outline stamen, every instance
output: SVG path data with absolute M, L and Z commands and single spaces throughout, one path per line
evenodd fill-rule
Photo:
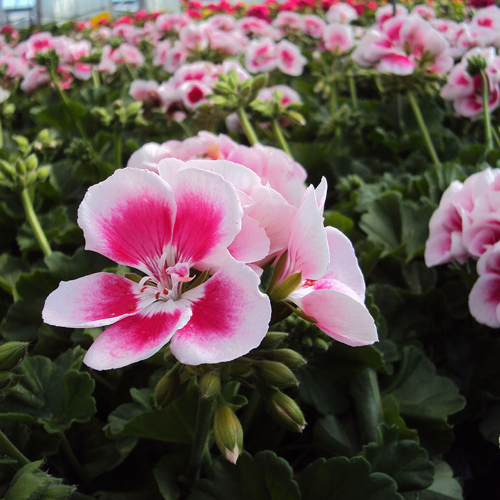
M 164 288 L 163 290 L 163 294 L 166 295 L 168 295 L 169 292 L 167 288 Z
M 157 292 L 155 295 L 156 300 L 159 300 L 160 294 L 160 292 Z

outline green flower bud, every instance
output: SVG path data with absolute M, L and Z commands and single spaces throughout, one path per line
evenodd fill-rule
M 297 404 L 294 400 L 278 390 L 277 390 L 271 394 L 267 402 L 267 408 L 272 417 L 287 429 L 297 432 L 302 432 L 305 427 L 306 423 L 302 412 Z
M 278 286 L 274 288 L 270 294 L 270 297 L 273 302 L 278 302 L 287 298 L 292 292 L 296 290 L 302 281 L 302 276 L 301 272 L 289 275 L 283 282 L 281 282 Z
M 325 351 L 328 350 L 329 346 L 328 342 L 323 339 L 319 337 L 318 337 L 314 339 L 314 347 L 319 350 Z
M 210 103 L 214 105 L 214 106 L 221 107 L 225 106 L 227 104 L 227 100 L 224 96 L 220 95 L 212 95 L 210 99 Z
M 297 368 L 301 366 L 306 363 L 306 360 L 297 352 L 291 349 L 277 349 L 273 351 L 269 354 L 275 362 L 276 361 L 280 362 L 291 368 Z
M 313 345 L 313 341 L 311 337 L 309 336 L 305 336 L 301 339 L 301 343 L 307 347 L 312 347 Z
M 30 154 L 25 160 L 27 170 L 30 171 L 35 170 L 38 166 L 38 159 L 36 155 L 34 154 Z
M 11 370 L 21 363 L 25 356 L 26 355 L 28 343 L 24 342 L 18 342 L 14 341 L 12 342 L 8 342 L 0 346 L 0 371 L 6 371 Z
M 15 167 L 16 171 L 18 175 L 24 175 L 26 172 L 26 165 L 24 161 L 19 158 L 16 160 Z
M 36 173 L 38 182 L 39 181 L 42 182 L 47 178 L 50 173 L 51 167 L 48 165 L 46 165 L 39 168 Z
M 243 448 L 243 431 L 239 420 L 233 411 L 227 405 L 217 405 L 215 413 L 213 430 L 215 442 L 221 453 L 231 463 L 235 464 Z
M 5 174 L 6 177 L 9 177 L 13 179 L 16 177 L 16 171 L 14 167 L 11 164 L 4 160 L 0 160 L 0 171 Z
M 160 409 L 167 406 L 174 399 L 179 385 L 178 368 L 176 365 L 175 367 L 168 371 L 160 380 L 156 386 L 154 394 L 154 398 L 156 407 Z
M 466 70 L 471 76 L 475 76 L 479 74 L 486 69 L 487 65 L 486 59 L 481 55 L 477 54 L 472 56 L 467 59 L 467 65 Z
M 290 369 L 284 364 L 277 361 L 263 360 L 256 363 L 256 366 L 258 373 L 262 379 L 270 385 L 281 388 L 298 385 L 298 380 Z
M 36 171 L 29 171 L 25 177 L 25 186 L 27 187 L 31 186 L 37 182 L 38 176 Z
M 291 110 L 286 112 L 286 117 L 293 123 L 302 126 L 304 126 L 306 122 L 305 119 L 302 114 L 301 114 L 296 111 Z
M 259 348 L 264 349 L 273 349 L 283 341 L 289 334 L 285 332 L 268 332 L 265 337 L 260 344 Z
M 199 383 L 199 391 L 202 398 L 208 399 L 212 399 L 216 397 L 220 394 L 221 384 L 220 379 L 218 374 L 214 372 L 210 372 L 205 374 L 200 378 Z
M 266 85 L 267 81 L 267 74 L 260 74 L 253 79 L 252 88 L 254 92 L 258 91 L 264 87 Z
M 7 103 L 9 104 L 5 104 L 3 108 L 3 114 L 5 117 L 9 117 L 14 114 L 15 110 L 15 105 L 11 103 Z
M 230 95 L 233 91 L 233 90 L 229 84 L 225 82 L 219 81 L 217 82 L 216 82 L 212 85 L 212 89 L 218 94 L 225 95 Z

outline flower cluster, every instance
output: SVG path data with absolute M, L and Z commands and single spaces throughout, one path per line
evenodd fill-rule
M 467 178 L 464 183 L 455 180 L 443 194 L 440 204 L 430 220 L 430 232 L 425 251 L 425 260 L 428 267 L 454 261 L 463 263 L 469 258 L 478 259 L 477 268 L 479 276 L 469 296 L 469 306 L 471 314 L 479 322 L 495 328 L 500 327 L 500 176 L 500 170 L 488 168 Z
M 106 273 L 99 273 L 62 284 L 47 299 L 43 313 L 44 320 L 52 325 L 81 328 L 112 325 L 99 336 L 86 355 L 85 363 L 96 369 L 116 368 L 150 357 L 169 341 L 173 354 L 183 363 L 194 365 L 232 360 L 258 346 L 266 334 L 271 315 L 271 303 L 290 304 L 330 336 L 348 345 L 367 345 L 377 340 L 376 326 L 364 303 L 365 285 L 351 243 L 339 230 L 323 226 L 322 214 L 326 193 L 326 180 L 316 188 L 304 186 L 305 170 L 281 151 L 259 145 L 252 148 L 237 145 L 227 137 L 202 133 L 183 142 L 169 141 L 162 145 L 147 144 L 131 156 L 128 166 L 88 191 L 79 209 L 78 220 L 86 240 L 86 248 L 102 254 L 119 263 L 139 270 L 142 274 L 133 279 Z M 270 265 L 276 268 L 266 296 L 259 291 L 259 275 Z

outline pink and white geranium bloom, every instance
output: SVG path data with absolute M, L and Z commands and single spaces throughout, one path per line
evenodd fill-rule
M 326 27 L 323 33 L 323 40 L 326 50 L 332 53 L 342 54 L 350 50 L 354 44 L 354 36 L 352 27 L 346 24 L 332 23 Z
M 331 6 L 326 14 L 326 18 L 329 23 L 339 23 L 348 24 L 355 20 L 359 17 L 356 9 L 347 3 L 340 2 Z
M 276 45 L 277 67 L 282 73 L 293 76 L 300 76 L 307 61 L 307 60 L 302 54 L 298 46 L 285 40 L 282 40 Z
M 318 16 L 312 14 L 308 14 L 303 16 L 303 22 L 304 24 L 303 29 L 304 33 L 316 39 L 320 39 L 326 27 L 326 23 L 323 19 Z
M 287 85 L 277 85 L 270 87 L 266 87 L 260 90 L 257 96 L 257 99 L 263 102 L 270 102 L 275 95 L 280 95 L 280 101 L 281 105 L 285 107 L 293 103 L 301 103 L 302 101 L 300 95 L 293 89 Z
M 246 47 L 245 64 L 246 69 L 252 73 L 265 72 L 271 71 L 277 67 L 277 58 L 276 47 L 273 41 L 269 38 L 263 38 L 259 40 L 254 40 Z
M 110 273 L 98 273 L 61 284 L 47 299 L 42 313 L 45 322 L 59 326 L 78 328 L 110 326 L 96 339 L 83 360 L 89 367 L 100 370 L 122 367 L 150 357 L 169 341 L 172 352 L 180 362 L 188 364 L 215 363 L 232 360 L 258 346 L 267 332 L 271 311 L 268 298 L 259 291 L 259 278 L 249 267 L 234 260 L 218 270 L 205 282 L 192 286 L 199 262 L 212 258 L 227 249 L 241 230 L 243 214 L 242 204 L 235 188 L 219 174 L 196 168 L 178 168 L 182 163 L 177 160 L 163 160 L 173 162 L 174 175 L 169 175 L 167 180 L 157 173 L 131 168 L 117 171 L 105 181 L 90 188 L 80 206 L 78 221 L 84 232 L 86 249 L 95 251 L 121 264 L 139 269 L 146 275 L 137 282 Z
M 158 90 L 159 86 L 158 82 L 151 80 L 134 80 L 131 84 L 130 88 L 129 93 L 135 100 L 143 102 L 146 106 L 153 107 L 157 107 L 161 106 L 162 102 L 160 94 Z
M 347 345 L 356 346 L 372 344 L 378 340 L 376 325 L 364 303 L 365 295 L 365 283 L 351 243 L 345 235 L 333 227 L 323 228 L 322 207 L 326 190 L 326 183 L 324 179 L 316 191 L 310 186 L 306 192 L 291 224 L 284 267 L 277 283 L 277 287 L 292 274 L 301 273 L 302 280 L 298 288 L 289 294 L 284 300 L 292 303 L 299 307 L 303 313 L 315 321 L 316 325 L 329 336 Z

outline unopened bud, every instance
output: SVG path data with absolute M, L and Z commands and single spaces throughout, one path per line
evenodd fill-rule
M 36 171 L 31 171 L 27 173 L 25 177 L 25 186 L 27 187 L 31 186 L 37 182 L 38 176 Z
M 469 75 L 474 76 L 480 74 L 480 72 L 485 70 L 487 66 L 487 60 L 481 55 L 477 54 L 472 56 L 467 59 L 467 65 L 466 70 Z
M 176 394 L 176 390 L 178 386 L 178 372 L 177 367 L 174 367 L 165 374 L 160 380 L 156 386 L 155 390 L 154 395 L 155 404 L 157 408 L 162 408 L 168 405 L 174 398 Z
M 213 95 L 210 99 L 211 104 L 216 105 L 214 106 L 219 106 L 221 107 L 226 105 L 227 104 L 227 100 L 224 96 L 220 95 Z
M 301 366 L 306 363 L 306 360 L 297 352 L 291 349 L 277 349 L 273 351 L 269 354 L 275 362 L 276 361 L 280 362 L 291 368 L 297 368 Z
M 24 161 L 18 158 L 16 161 L 15 166 L 16 171 L 18 174 L 19 175 L 24 175 L 26 172 L 26 165 Z
M 301 343 L 305 346 L 308 347 L 312 347 L 313 345 L 313 341 L 311 337 L 309 336 L 305 336 L 301 339 Z
M 42 182 L 47 178 L 50 173 L 50 166 L 46 165 L 39 168 L 36 172 L 37 180 L 41 182 Z
M 266 85 L 267 81 L 267 74 L 260 74 L 253 79 L 252 88 L 253 91 L 257 91 L 261 89 Z
M 243 449 L 243 431 L 239 420 L 233 411 L 227 405 L 217 405 L 214 420 L 214 438 L 217 446 L 224 457 L 234 465 Z
M 285 364 L 275 361 L 263 360 L 256 363 L 256 366 L 258 373 L 264 381 L 273 386 L 281 388 L 298 385 L 298 381 L 294 374 Z
M 279 391 L 274 391 L 267 401 L 267 406 L 271 416 L 287 429 L 297 432 L 302 432 L 306 424 L 303 414 L 296 402 L 291 398 Z
M 213 83 L 212 87 L 214 91 L 215 92 L 219 94 L 226 95 L 230 95 L 233 91 L 233 90 L 229 84 L 225 82 L 220 81 Z
M 289 334 L 285 332 L 268 332 L 262 341 L 259 347 L 262 349 L 272 349 L 279 345 Z
M 6 371 L 11 370 L 20 364 L 26 354 L 27 348 L 28 343 L 22 342 L 12 341 L 14 342 L 8 342 L 0 346 L 0 371 Z
M 199 391 L 202 398 L 208 399 L 212 399 L 219 395 L 221 387 L 220 379 L 218 374 L 214 372 L 210 372 L 205 374 L 200 378 L 199 383 Z
M 328 342 L 321 338 L 318 337 L 314 339 L 314 346 L 316 349 L 325 351 L 328 350 L 329 346 Z
M 16 177 L 16 171 L 14 167 L 11 164 L 4 160 L 0 160 L 0 171 L 6 175 L 7 177 L 11 177 L 12 179 Z
M 31 154 L 25 159 L 26 167 L 28 171 L 32 171 L 36 169 L 38 166 L 38 159 L 36 155 L 35 154 Z
M 298 288 L 302 281 L 302 273 L 298 272 L 290 275 L 271 291 L 270 297 L 273 302 L 278 302 L 285 299 L 294 291 Z

